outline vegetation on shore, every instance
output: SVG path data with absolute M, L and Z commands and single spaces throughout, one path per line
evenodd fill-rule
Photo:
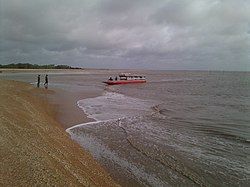
M 42 65 L 26 63 L 16 63 L 18 64 L 10 63 L 12 64 L 2 65 L 0 63 L 0 68 L 4 68 L 21 69 L 83 69 L 78 67 L 73 67 L 66 65 L 58 65 L 52 64 Z

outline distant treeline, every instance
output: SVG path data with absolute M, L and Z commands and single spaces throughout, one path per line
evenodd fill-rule
M 69 65 L 57 65 L 51 64 L 45 65 L 41 65 L 26 63 L 16 63 L 18 64 L 11 63 L 13 64 L 1 65 L 0 63 L 0 68 L 5 68 L 22 69 L 82 69 L 82 68 L 67 66 Z

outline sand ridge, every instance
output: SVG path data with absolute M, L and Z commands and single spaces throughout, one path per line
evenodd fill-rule
M 72 141 L 61 126 L 55 121 L 53 107 L 38 95 L 45 94 L 52 94 L 52 91 L 35 88 L 29 84 L 14 81 L 0 80 L 0 140 L 1 144 L 0 149 L 0 185 L 7 186 L 27 186 L 32 185 L 67 186 L 118 186 L 98 163 L 94 160 L 90 154 L 82 149 L 79 145 Z

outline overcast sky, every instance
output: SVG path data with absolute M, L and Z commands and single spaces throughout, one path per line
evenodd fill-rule
M 132 68 L 155 69 L 193 69 L 216 70 L 250 70 L 250 0 L 0 0 L 0 41 L 0 64 L 25 62 L 41 64 L 67 64 L 73 66 L 100 68 Z

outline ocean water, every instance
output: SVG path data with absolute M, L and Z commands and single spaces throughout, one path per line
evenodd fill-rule
M 125 186 L 250 186 L 250 73 L 240 72 L 216 72 L 182 71 L 147 71 L 143 72 L 147 77 L 148 82 L 144 84 L 138 84 L 107 86 L 103 86 L 102 95 L 96 97 L 79 100 L 77 104 L 94 122 L 76 125 L 66 130 L 76 142 L 91 152 L 94 156 L 118 182 Z

